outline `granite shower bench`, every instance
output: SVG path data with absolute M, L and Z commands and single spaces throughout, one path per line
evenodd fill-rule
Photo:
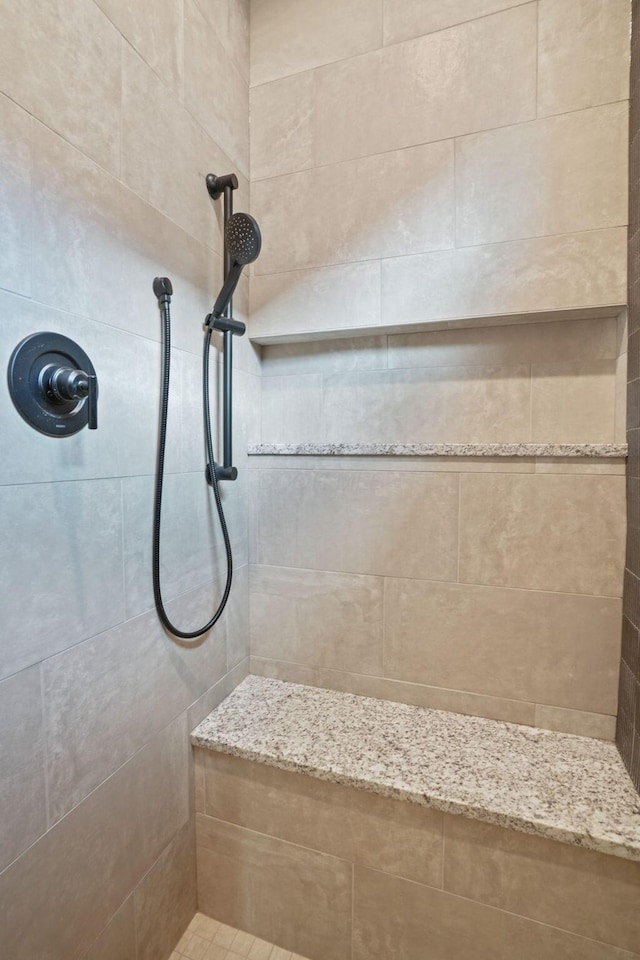
M 199 899 L 202 912 L 314 960 L 638 960 L 640 956 L 640 800 L 612 743 L 251 676 L 194 730 Z

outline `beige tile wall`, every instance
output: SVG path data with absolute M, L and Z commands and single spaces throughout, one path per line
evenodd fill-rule
M 360 958 L 368 960 L 421 960 L 431 956 L 457 960 L 496 960 L 558 958 L 569 960 L 636 960 L 640 954 L 640 923 L 636 907 L 640 888 L 640 864 L 438 812 L 236 758 L 197 749 L 197 829 L 198 877 L 202 911 L 227 924 L 241 923 L 243 929 L 315 960 Z
M 255 515 L 251 578 L 251 668 L 255 672 L 372 695 L 612 739 L 616 715 L 625 519 L 623 463 L 528 460 L 448 460 L 255 457 L 251 472 Z M 613 442 L 620 434 L 623 413 L 624 317 L 414 333 L 262 347 L 262 440 L 266 442 L 327 441 L 341 442 L 508 441 Z
M 624 0 L 319 0 L 253 0 L 251 24 L 251 153 L 252 207 L 264 231 L 264 253 L 256 265 L 252 288 L 253 335 L 264 338 L 500 315 L 551 313 L 571 308 L 620 307 L 626 302 L 627 152 L 629 3 Z M 366 274 L 350 265 L 367 263 Z
M 1 633 L 0 674 L 0 955 L 17 960 L 165 960 L 196 910 L 195 857 L 188 731 L 238 683 L 248 670 L 248 487 L 246 446 L 258 427 L 259 359 L 248 341 L 236 344 L 236 455 L 245 479 L 223 493 L 238 565 L 230 607 L 214 632 L 199 644 L 177 644 L 159 628 L 150 587 L 150 532 L 160 376 L 160 322 L 151 287 L 154 276 L 168 274 L 174 282 L 172 380 L 161 574 L 171 616 L 188 628 L 209 619 L 223 573 L 219 530 L 215 529 L 204 481 L 200 403 L 201 323 L 222 276 L 221 209 L 207 198 L 204 175 L 235 170 L 240 180 L 238 209 L 248 206 L 248 2 L 87 0 L 14 4 L 0 0 L 0 191 L 4 221 L 0 233 L 0 365 L 5 371 L 13 347 L 37 330 L 55 330 L 78 341 L 95 363 L 100 385 L 99 430 L 60 441 L 39 435 L 20 420 L 4 387 L 0 397 Z M 248 315 L 248 280 L 238 288 L 237 316 Z M 214 398 L 219 374 L 216 343 L 212 379 Z

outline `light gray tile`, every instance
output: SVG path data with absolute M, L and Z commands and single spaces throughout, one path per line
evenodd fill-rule
M 227 51 L 194 0 L 184 0 L 184 101 L 186 107 L 206 130 L 209 135 L 243 172 L 247 177 L 249 172 L 249 104 L 248 81 Z
M 533 313 L 588 307 L 593 305 L 622 306 L 626 301 L 626 228 L 611 228 L 559 237 L 537 238 L 386 260 L 382 262 L 382 312 L 385 322 L 411 322 Z M 519 283 L 513 284 L 513 276 L 521 278 Z
M 166 475 L 164 484 L 161 535 L 161 584 L 165 600 L 171 600 L 211 580 L 220 581 L 225 574 L 224 546 L 213 495 L 205 480 L 204 471 L 196 473 Z M 154 482 L 152 477 L 125 478 L 123 485 L 125 567 L 127 617 L 133 617 L 153 607 L 153 594 L 151 572 Z M 221 485 L 221 494 L 237 562 L 240 566 L 246 553 L 246 474 L 241 474 L 234 484 Z
M 621 595 L 624 559 L 625 505 L 625 478 L 616 476 L 469 474 L 461 477 L 460 544 L 459 579 L 464 582 L 616 597 Z
M 360 337 L 299 343 L 281 344 L 264 347 L 262 353 L 262 376 L 288 376 L 298 374 L 332 374 L 364 369 L 369 370 L 385 369 L 387 365 L 387 338 L 383 336 L 364 336 Z
M 153 70 L 170 85 L 178 89 L 182 79 L 183 40 L 182 6 L 181 0 L 164 0 L 160 5 L 152 0 L 138 0 L 133 4 L 123 0 L 96 0 L 98 6 Z
M 468 585 L 390 579 L 386 581 L 385 604 L 385 676 L 400 680 L 496 697 L 551 704 L 576 710 L 612 713 L 616 708 L 621 616 L 620 601 L 616 599 Z
M 464 137 L 456 140 L 456 238 L 458 247 L 538 236 L 548 236 L 625 225 L 628 219 L 627 174 L 628 135 L 628 106 L 626 101 Z
M 126 45 L 123 49 L 123 130 L 122 179 L 134 192 L 160 210 L 191 235 L 218 252 L 222 254 L 222 207 L 209 199 L 205 183 L 205 174 L 235 172 L 239 175 L 240 188 L 235 198 L 238 210 L 248 206 L 247 181 L 219 147 L 192 117 L 172 91 L 167 88 L 131 48 Z M 167 129 L 172 131 L 171 137 L 166 136 Z
M 500 698 L 415 683 L 359 674 L 319 667 L 313 667 L 293 662 L 273 660 L 252 656 L 250 660 L 252 674 L 330 689 L 367 697 L 403 703 L 424 708 L 440 710 L 514 723 L 534 725 L 535 705 L 531 702 Z
M 261 226 L 264 244 L 262 252 L 254 271 L 259 275 L 347 262 L 411 254 L 454 247 L 454 175 L 452 142 L 446 141 L 391 152 L 255 183 L 252 188 L 252 210 Z M 372 189 L 372 184 L 385 184 L 384 191 Z M 283 190 L 288 203 L 282 204 Z
M 89 482 L 46 483 L 0 487 L 0 516 L 4 533 L 0 547 L 0 592 L 3 597 L 3 630 L 6 639 L 1 674 L 5 676 L 66 648 L 115 624 L 124 617 L 121 498 L 120 480 L 97 480 Z
M 263 566 L 251 566 L 251 651 L 253 655 L 369 674 L 382 672 L 383 581 L 379 578 L 334 573 Z
M 187 729 L 192 730 L 228 696 L 242 681 L 248 675 L 249 663 L 248 657 L 227 673 L 218 683 L 214 685 L 192 704 L 187 713 Z
M 235 567 L 233 573 L 232 588 L 227 607 L 221 619 L 221 626 L 225 633 L 227 652 L 227 669 L 232 670 L 249 657 L 249 566 L 247 562 L 242 565 Z
M 292 949 L 304 956 L 327 960 L 348 960 L 351 954 L 352 866 L 350 862 L 198 814 L 196 818 L 199 898 L 199 905 L 203 912 L 237 928 Z
M 260 342 L 268 342 L 268 337 L 332 331 L 338 332 L 359 327 L 371 327 L 380 323 L 380 262 L 367 261 L 362 263 L 331 266 L 315 270 L 299 270 L 264 276 L 253 276 L 251 282 L 251 335 Z
M 4 908 L 0 915 L 0 938 L 7 955 L 14 960 L 59 960 L 63 957 L 82 956 L 92 945 L 112 916 L 188 818 L 187 740 L 184 719 L 180 718 L 143 749 L 72 812 L 49 831 L 0 877 L 0 895 Z
M 539 7 L 538 111 L 540 116 L 577 110 L 597 104 L 627 99 L 629 91 L 630 6 L 625 0 L 541 0 Z
M 34 296 L 41 301 L 90 317 L 108 322 L 110 317 L 117 316 L 124 303 L 124 292 L 118 285 L 122 260 L 120 240 L 123 195 L 117 181 L 100 166 L 44 126 L 38 125 L 34 139 L 34 180 L 33 209 L 34 221 L 37 225 L 33 237 Z
M 380 46 L 382 41 L 382 0 L 306 0 L 302 5 L 293 0 L 253 0 L 251 8 L 251 82 L 255 85 L 309 69 L 325 63 L 352 57 Z
M 611 359 L 615 358 L 616 321 L 614 317 L 607 319 L 564 321 L 541 324 L 532 323 L 389 335 L 389 367 L 443 366 L 489 364 L 543 363 Z M 270 351 L 279 349 L 271 346 Z
M 222 623 L 198 640 L 183 642 L 165 633 L 154 610 L 83 643 L 45 662 L 43 666 L 47 729 L 47 755 L 49 822 L 56 822 L 212 685 L 226 674 L 226 628 Z M 208 585 L 168 605 L 167 614 L 183 630 L 208 622 L 219 591 Z
M 456 24 L 495 13 L 500 11 L 530 1 L 528 0 L 383 0 L 384 20 L 384 44 L 396 43 L 414 37 L 444 29 Z
M 250 108 L 251 172 L 252 182 L 310 168 L 314 163 L 314 136 L 315 70 L 274 81 L 252 89 L 250 93 Z
M 203 15 L 216 32 L 227 53 L 232 56 L 237 66 L 247 81 L 249 76 L 249 21 L 250 5 L 249 0 L 196 0 L 198 7 Z
M 318 68 L 316 80 L 316 115 L 315 138 L 316 163 L 325 164 L 359 156 L 364 156 L 524 121 L 535 117 L 536 40 L 536 7 L 531 3 L 498 14 L 334 64 Z M 403 183 L 405 195 L 411 196 L 413 183 Z
M 262 564 L 378 575 L 394 575 L 445 580 L 455 578 L 457 558 L 458 478 L 454 476 L 387 473 L 383 484 L 376 473 L 320 470 L 259 470 L 259 531 L 258 562 Z
M 261 440 L 267 442 L 296 442 L 313 441 L 322 436 L 322 376 L 313 374 L 263 378 L 261 396 L 262 410 L 262 421 Z
M 0 806 L 3 812 L 0 834 L 0 871 L 4 868 L 41 835 L 46 830 L 46 813 L 44 767 L 44 737 L 40 669 L 32 667 L 0 683 L 0 754 L 2 758 L 0 769 Z
M 33 119 L 5 96 L 0 96 L 0 127 L 2 134 L 0 141 L 0 202 L 3 212 L 3 227 L 0 236 L 0 286 L 26 296 L 31 294 L 31 271 L 32 214 L 31 201 L 32 173 L 32 151 Z
M 323 381 L 323 439 L 329 442 L 415 443 L 424 442 L 491 442 L 528 440 L 530 431 L 530 369 L 527 364 L 507 367 L 458 367 L 420 368 L 356 372 L 325 377 Z M 302 405 L 305 399 L 299 395 L 298 403 Z
M 135 924 L 134 918 L 133 897 L 130 896 L 108 924 L 83 960 L 137 960 L 136 955 Z
M 0 364 L 6 369 L 11 353 L 21 339 L 39 330 L 47 330 L 65 335 L 76 341 L 89 356 L 96 370 L 99 386 L 98 431 L 83 430 L 73 436 L 52 439 L 37 432 L 22 419 L 7 396 L 0 406 L 0 428 L 12 455 L 0 463 L 0 484 L 121 476 L 129 474 L 153 474 L 155 466 L 160 378 L 160 349 L 159 344 L 100 323 L 86 320 L 12 295 L 0 293 L 0 304 L 5 318 L 0 336 Z M 181 415 L 181 355 L 174 353 L 170 402 L 166 469 L 170 472 L 179 469 L 178 433 Z
M 566 733 L 613 741 L 615 740 L 616 726 L 616 717 L 612 715 L 601 714 L 588 711 L 578 711 L 555 707 L 544 704 L 536 704 L 535 713 L 535 725 L 544 728 Z
M 616 360 L 607 360 L 536 364 L 532 365 L 532 441 L 557 442 L 615 442 L 616 401 Z
M 10 0 L 1 0 L 0 15 L 3 28 L 0 38 L 0 89 L 12 99 L 109 170 L 118 173 L 120 138 L 120 34 L 94 3 L 71 0 L 65 6 L 41 0 L 15 6 Z
M 138 948 L 136 960 L 155 960 L 160 957 L 168 957 L 192 919 L 197 907 L 195 842 L 192 823 L 187 823 L 180 830 L 135 890 L 134 896 L 135 910 L 135 925 Z

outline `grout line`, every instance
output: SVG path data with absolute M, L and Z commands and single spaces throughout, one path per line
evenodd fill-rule
M 356 266 L 366 263 L 379 263 L 383 265 L 389 262 L 413 258 L 474 250 L 500 247 L 516 244 L 530 244 L 542 240 L 571 239 L 588 235 L 623 230 L 627 231 L 628 223 L 621 223 L 567 233 L 540 234 L 533 236 L 515 237 L 483 243 L 471 244 L 463 246 L 448 246 L 413 252 L 366 258 L 355 260 L 345 260 L 301 266 L 286 270 L 273 270 L 256 273 L 252 279 L 257 280 L 269 277 L 279 277 L 331 268 Z M 407 326 L 416 321 L 422 323 L 455 321 L 455 319 L 468 320 L 468 313 L 456 318 L 454 317 L 403 321 Z M 608 307 L 608 304 L 594 305 L 586 305 L 569 307 L 555 308 L 565 310 L 591 310 L 600 306 Z M 520 315 L 521 311 L 514 309 L 504 316 Z M 611 310 L 620 310 L 625 304 L 611 306 Z M 375 325 L 366 328 L 368 332 L 375 333 Z M 541 311 L 548 314 L 554 310 Z M 529 311 L 538 315 L 540 311 Z M 615 318 L 615 312 L 610 315 Z
M 42 836 L 50 829 L 51 825 L 50 810 L 49 767 L 48 763 L 49 753 L 49 725 L 46 704 L 44 669 L 44 661 L 41 661 L 37 664 L 39 672 L 41 704 L 41 715 L 43 734 L 43 768 L 45 803 L 45 829 L 41 835 Z
M 353 54 L 290 73 L 255 84 L 250 84 L 250 89 L 256 89 L 286 79 L 291 79 L 305 73 L 358 59 L 396 47 L 406 43 L 414 43 L 425 38 L 456 29 L 464 25 L 497 16 L 520 7 L 525 7 L 538 0 L 524 0 L 524 2 L 516 2 L 500 10 L 492 11 L 488 13 L 455 23 L 424 33 L 406 37 L 388 44 L 383 43 L 381 47 L 374 47 L 361 53 Z
M 424 140 L 395 147 L 373 153 L 344 157 L 343 159 L 315 164 L 311 167 L 305 167 L 265 177 L 252 179 L 250 185 L 254 186 L 283 178 L 305 174 L 310 176 L 317 171 L 327 168 L 384 156 L 405 151 L 467 138 L 500 131 L 535 123 L 541 120 L 565 117 L 589 111 L 600 110 L 617 104 L 622 105 L 628 105 L 629 99 L 618 99 L 600 103 L 594 104 L 540 117 L 534 116 L 526 119 L 470 131 L 466 133 L 459 133 L 435 139 Z

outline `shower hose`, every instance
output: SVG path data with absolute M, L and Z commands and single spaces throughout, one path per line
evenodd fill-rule
M 233 571 L 232 550 L 215 470 L 211 426 L 209 387 L 209 359 L 212 330 L 207 326 L 204 337 L 203 362 L 203 381 L 202 392 L 204 429 L 208 469 L 207 477 L 213 489 L 217 511 L 224 540 L 227 566 L 226 584 L 219 605 L 210 620 L 203 627 L 190 631 L 178 629 L 169 619 L 162 598 L 160 579 L 160 536 L 162 501 L 170 377 L 170 307 L 168 301 L 160 303 L 162 318 L 162 370 L 160 420 L 155 489 L 153 535 L 153 584 L 155 604 L 160 621 L 169 632 L 182 639 L 195 639 L 206 633 L 216 624 L 223 612 L 230 593 Z

